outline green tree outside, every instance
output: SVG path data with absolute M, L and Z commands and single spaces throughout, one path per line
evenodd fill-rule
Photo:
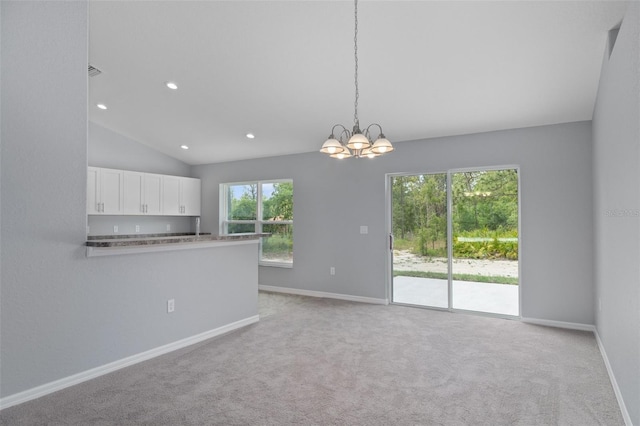
M 452 174 L 451 190 L 453 206 L 452 217 L 454 252 L 455 257 L 517 259 L 518 248 L 518 178 L 516 170 L 464 172 Z M 392 181 L 392 198 L 393 232 L 396 237 L 396 247 L 410 250 L 419 255 L 447 257 L 447 183 L 446 174 L 431 174 L 394 177 Z

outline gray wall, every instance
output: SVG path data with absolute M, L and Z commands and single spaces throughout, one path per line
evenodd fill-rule
M 635 1 L 628 11 L 620 29 L 613 52 L 605 54 L 593 122 L 594 166 L 595 257 L 596 297 L 596 326 L 622 394 L 631 419 L 635 425 L 640 425 L 640 272 L 639 266 L 640 250 L 640 116 L 640 5 Z
M 181 161 L 166 155 L 139 142 L 95 123 L 89 121 L 88 134 L 88 165 L 91 166 L 170 175 L 183 176 L 191 176 L 191 166 Z
M 92 122 L 89 122 L 88 133 L 88 164 L 91 166 L 179 176 L 191 176 L 191 166 L 157 151 L 132 139 Z M 189 232 L 194 231 L 194 219 L 189 217 L 126 216 L 92 215 L 88 217 L 89 235 L 114 235 L 114 225 L 118 226 L 119 234 L 135 234 L 136 225 L 140 225 L 140 233 Z M 170 225 L 170 231 L 166 231 L 168 225 Z
M 138 234 L 186 233 L 191 232 L 195 232 L 195 218 L 191 217 L 167 216 L 128 216 L 92 215 L 88 217 L 88 236 L 118 235 L 136 234 L 136 226 L 140 226 Z M 118 233 L 114 233 L 114 225 L 118 225 Z
M 385 265 L 386 257 L 385 200 L 385 172 L 441 172 L 450 168 L 519 165 L 521 169 L 521 251 L 522 317 L 593 324 L 592 231 L 591 160 L 591 122 L 567 124 L 400 143 L 396 143 L 396 151 L 381 158 L 337 161 L 319 153 L 313 153 L 193 167 L 193 175 L 202 179 L 203 196 L 202 217 L 204 229 L 216 229 L 218 221 L 218 187 L 220 183 L 260 179 L 292 178 L 294 182 L 294 269 L 260 267 L 260 284 L 386 299 Z M 359 225 L 369 225 L 369 234 L 359 234 Z M 336 266 L 336 276 L 329 276 L 329 266 Z
M 1 25 L 2 79 L 0 83 L 2 156 L 0 165 L 1 199 L 0 242 L 1 246 L 0 353 L 2 375 L 0 397 L 4 397 L 243 319 L 257 314 L 257 268 L 246 264 L 247 258 L 255 263 L 256 245 L 94 258 L 85 258 L 87 137 L 87 2 L 19 2 L 1 1 L 0 6 Z M 176 313 L 166 314 L 166 300 L 175 297 Z M 237 269 L 234 274 L 220 273 L 220 266 Z M 238 280 L 254 281 L 253 287 L 238 285 Z

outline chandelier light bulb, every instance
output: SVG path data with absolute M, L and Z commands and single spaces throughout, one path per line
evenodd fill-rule
M 371 148 L 366 148 L 361 151 L 361 156 L 365 156 L 370 159 L 374 158 L 381 155 L 374 152 L 373 152 Z
M 341 143 L 332 135 L 331 135 L 323 145 L 320 152 L 325 153 L 331 155 L 339 153 L 344 151 L 345 149 Z
M 370 146 L 370 142 L 364 134 L 360 133 L 354 133 L 349 140 L 347 144 L 348 148 L 356 150 L 361 150 Z
M 393 151 L 393 147 L 391 143 L 387 140 L 383 134 L 381 134 L 379 138 L 376 140 L 371 149 L 373 153 L 380 154 L 384 154 Z

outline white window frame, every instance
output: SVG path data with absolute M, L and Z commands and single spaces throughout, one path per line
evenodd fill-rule
M 255 233 L 262 233 L 263 225 L 289 225 L 293 226 L 293 220 L 266 220 L 262 219 L 262 185 L 266 184 L 289 183 L 293 184 L 293 179 L 275 179 L 271 180 L 246 181 L 223 183 L 219 184 L 219 234 L 228 234 L 228 224 L 255 224 Z M 244 186 L 248 185 L 257 185 L 256 212 L 256 220 L 228 220 L 227 215 L 229 211 L 228 198 L 228 188 L 232 186 Z M 259 266 L 266 266 L 288 268 L 293 268 L 293 258 L 291 262 L 282 262 L 263 260 L 262 255 L 262 238 L 259 245 Z

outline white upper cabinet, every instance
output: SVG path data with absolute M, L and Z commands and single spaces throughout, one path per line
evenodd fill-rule
M 99 179 L 99 175 L 100 169 L 93 167 L 88 167 L 87 190 L 87 214 L 99 214 L 101 210 L 100 194 Z
M 123 204 L 124 200 L 123 192 L 124 188 L 124 172 L 120 170 L 90 167 L 88 168 L 87 189 L 87 214 L 120 215 L 124 214 Z
M 87 183 L 87 214 L 131 215 L 200 216 L 201 207 L 201 184 L 199 179 L 139 172 L 89 167 Z
M 199 216 L 201 212 L 201 183 L 199 179 L 171 176 L 163 176 L 163 209 L 164 215 L 174 215 Z
M 144 214 L 143 195 L 143 173 L 126 171 L 124 173 L 124 215 L 135 215 Z
M 162 215 L 162 175 L 125 171 L 124 174 L 124 215 Z
M 200 179 L 188 178 L 182 178 L 181 185 L 181 196 L 182 214 L 190 216 L 200 216 L 201 212 L 201 183 Z
M 180 190 L 180 186 L 181 178 L 176 176 L 163 176 L 163 215 L 181 215 Z
M 143 197 L 145 214 L 152 215 L 163 215 L 162 204 L 162 175 L 154 174 L 150 174 L 144 174 L 143 187 Z

